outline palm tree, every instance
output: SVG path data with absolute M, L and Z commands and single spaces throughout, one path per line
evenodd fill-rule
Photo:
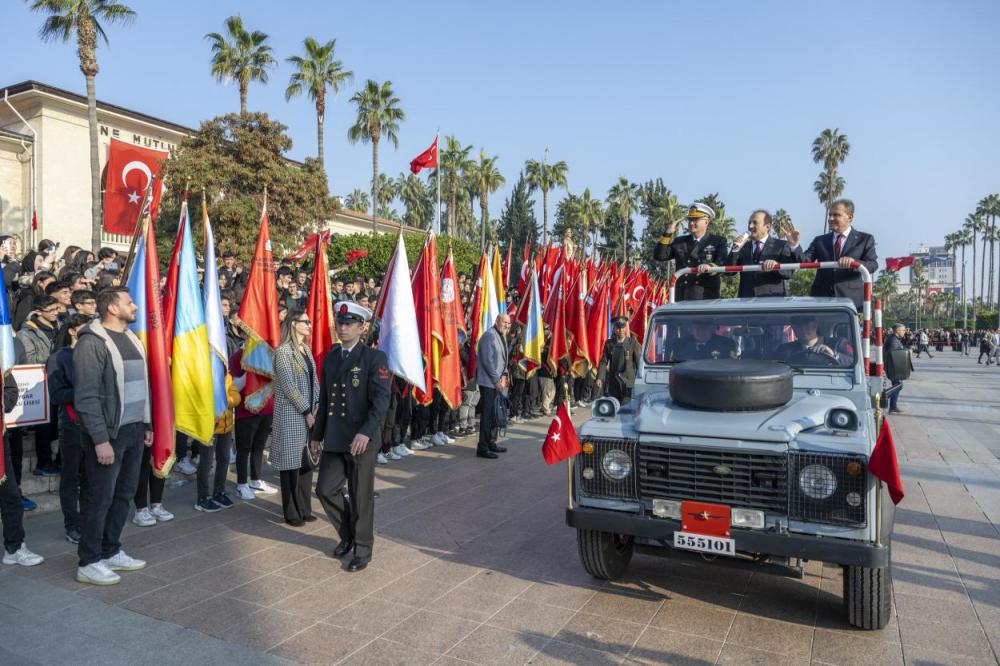
M 543 199 L 543 244 L 547 242 L 547 195 L 549 190 L 558 187 L 568 188 L 567 178 L 568 166 L 565 161 L 559 161 L 550 165 L 544 161 L 540 162 L 528 159 L 525 164 L 525 173 L 530 193 L 537 189 L 541 190 Z
M 505 185 L 505 179 L 496 167 L 498 156 L 488 157 L 485 149 L 481 149 L 478 163 L 474 163 L 468 171 L 479 200 L 481 213 L 480 226 L 480 240 L 481 250 L 485 248 L 486 227 L 489 220 L 488 199 L 489 195 L 495 192 L 501 187 Z
M 876 280 L 873 286 L 873 290 L 877 297 L 881 299 L 884 303 L 884 310 L 887 312 L 890 306 L 890 301 L 896 294 L 898 289 L 899 275 L 897 271 L 883 271 Z
M 469 157 L 472 147 L 471 145 L 463 146 L 454 135 L 446 137 L 444 149 L 440 153 L 440 167 L 447 176 L 447 218 L 446 222 L 447 234 L 451 236 L 457 235 L 458 229 L 456 225 L 457 215 L 457 201 L 460 175 L 471 169 L 474 163 Z
M 585 235 L 592 230 L 593 234 L 592 254 L 596 254 L 598 230 L 601 222 L 605 218 L 605 213 L 601 199 L 593 198 L 588 186 L 575 203 L 575 208 L 574 213 L 577 217 L 579 223 L 583 230 Z
M 839 165 L 845 161 L 850 151 L 850 145 L 846 135 L 840 133 L 838 128 L 832 130 L 826 129 L 814 140 L 811 150 L 814 162 L 823 164 L 824 172 L 816 182 L 814 188 L 825 207 L 827 217 L 832 203 L 844 190 L 844 180 L 837 175 Z M 825 218 L 824 225 L 825 230 L 828 223 Z M 824 187 L 819 186 L 821 182 L 825 182 Z
M 363 89 L 355 93 L 349 100 L 357 106 L 357 116 L 354 124 L 348 130 L 348 139 L 353 145 L 359 141 L 372 144 L 372 154 L 373 174 L 371 183 L 372 193 L 372 206 L 376 205 L 378 198 L 376 191 L 378 182 L 378 149 L 380 140 L 386 137 L 397 149 L 399 142 L 398 137 L 399 123 L 405 119 L 405 113 L 399 106 L 400 101 L 393 93 L 390 80 L 380 84 L 372 79 L 368 79 Z M 376 233 L 375 209 L 372 210 L 372 234 Z
M 226 35 L 215 32 L 205 35 L 210 40 L 213 53 L 211 64 L 211 73 L 223 84 L 235 79 L 239 86 L 241 116 L 247 114 L 247 94 L 250 83 L 254 81 L 268 82 L 267 70 L 276 66 L 277 62 L 272 55 L 272 48 L 265 43 L 269 38 L 267 34 L 260 31 L 249 32 L 245 28 L 239 14 L 225 19 Z
M 321 45 L 313 37 L 308 37 L 303 41 L 305 56 L 294 56 L 287 58 L 287 62 L 295 66 L 296 70 L 291 76 L 285 94 L 286 101 L 301 93 L 306 92 L 315 105 L 317 120 L 317 146 L 320 168 L 324 168 L 324 128 L 326 105 L 326 91 L 328 87 L 336 94 L 344 83 L 353 80 L 353 72 L 345 69 L 341 61 L 334 59 L 335 39 Z
M 996 218 L 1000 213 L 1000 195 L 994 194 L 990 194 L 979 202 L 977 209 L 985 219 L 990 218 L 989 230 L 990 253 L 989 272 L 988 303 L 994 303 L 994 272 L 995 244 L 1000 238 L 997 234 Z
M 116 23 L 127 25 L 134 21 L 136 14 L 132 9 L 114 0 L 33 0 L 30 10 L 48 14 L 40 30 L 42 40 L 56 40 L 67 42 L 75 33 L 80 70 L 85 75 L 88 115 L 91 180 L 92 248 L 95 253 L 100 249 L 102 222 L 101 173 L 99 154 L 99 129 L 97 115 L 95 79 L 99 69 L 96 53 L 99 36 L 108 45 L 108 39 L 101 22 L 109 24 Z
M 606 200 L 610 210 L 612 208 L 617 212 L 623 226 L 623 264 L 627 264 L 628 242 L 630 231 L 632 213 L 639 211 L 639 202 L 640 188 L 638 184 L 629 182 L 626 177 L 620 176 L 617 183 L 610 188 Z
M 972 236 L 964 225 L 956 232 L 958 246 L 961 248 L 961 277 L 959 293 L 963 306 L 963 328 L 968 329 L 967 320 L 964 315 L 967 311 L 965 305 L 968 301 L 968 297 L 966 291 L 965 267 L 966 263 L 965 254 L 965 249 L 971 241 Z
M 956 290 L 957 264 L 957 250 L 961 243 L 962 237 L 961 232 L 959 231 L 945 235 L 945 249 L 951 253 L 952 263 L 952 294 Z M 954 320 L 954 312 L 952 312 L 950 318 L 953 323 Z
M 434 213 L 432 196 L 428 187 L 421 178 L 411 173 L 401 173 L 397 179 L 396 184 L 397 193 L 404 207 L 403 219 L 406 224 L 424 229 L 429 229 Z
M 349 210 L 365 213 L 371 208 L 371 202 L 369 194 L 360 188 L 356 188 L 345 198 L 344 207 Z
M 971 275 L 971 299 L 973 311 L 972 322 L 976 321 L 977 306 L 976 293 L 976 280 L 977 248 L 977 239 L 981 224 L 978 214 L 974 213 L 967 216 L 962 228 L 968 235 L 971 239 L 973 250 L 973 255 Z
M 379 173 L 377 186 L 375 190 L 376 200 L 376 204 L 375 208 L 379 217 L 389 219 L 388 215 L 393 201 L 396 197 L 398 192 L 398 183 L 391 177 L 384 173 Z

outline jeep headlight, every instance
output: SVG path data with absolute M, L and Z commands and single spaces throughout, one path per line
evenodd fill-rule
M 631 473 L 632 467 L 632 461 L 628 454 L 619 449 L 612 449 L 605 454 L 602 460 L 602 472 L 608 478 L 615 481 L 619 481 L 625 478 Z
M 802 492 L 808 497 L 814 500 L 825 500 L 832 496 L 837 487 L 837 481 L 833 471 L 824 465 L 810 464 L 801 470 L 799 476 L 799 485 Z

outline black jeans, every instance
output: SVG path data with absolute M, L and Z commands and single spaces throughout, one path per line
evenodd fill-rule
M 85 511 L 88 500 L 88 487 L 81 441 L 81 431 L 77 425 L 69 422 L 59 428 L 59 439 L 63 465 L 59 485 L 60 504 L 64 519 L 64 527 L 67 532 L 83 530 L 81 516 Z
M 238 484 L 246 484 L 248 480 L 247 469 L 249 460 L 249 478 L 253 480 L 260 480 L 263 464 L 263 454 L 272 425 L 272 414 L 251 416 L 236 419 L 235 428 L 237 479 Z
M 136 492 L 144 451 L 149 450 L 144 445 L 145 427 L 143 423 L 132 423 L 120 427 L 117 437 L 110 442 L 114 452 L 114 461 L 109 465 L 102 465 L 97 460 L 94 442 L 86 433 L 82 434 L 81 440 L 89 489 L 89 501 L 82 517 L 83 529 L 78 548 L 79 563 L 81 567 L 115 556 L 121 549 L 121 534 L 128 517 L 131 501 Z
M 25 534 L 23 526 L 23 511 L 20 492 L 17 484 L 11 476 L 12 462 L 11 449 L 8 436 L 5 432 L 4 461 L 5 469 L 8 476 L 7 480 L 0 485 L 0 520 L 2 520 L 4 548 L 9 553 L 14 553 L 21 547 Z
M 899 397 L 901 392 L 901 388 L 889 396 L 889 407 L 891 411 L 897 408 L 898 404 Z M 901 387 L 903 381 L 896 380 L 892 380 L 892 387 L 896 387 L 897 385 Z
M 303 454 L 300 468 L 280 471 L 280 482 L 283 514 L 286 521 L 304 520 L 312 515 L 311 500 L 311 494 L 313 477 L 313 468 L 306 447 L 303 447 Z
M 151 504 L 161 504 L 164 492 L 165 479 L 158 477 L 152 473 L 151 456 L 151 447 L 143 447 L 141 465 L 139 472 L 137 487 L 135 491 L 134 500 L 136 509 L 140 510 L 147 507 Z
M 211 448 L 202 446 L 197 471 L 197 485 L 198 501 L 223 493 L 228 472 L 229 459 L 233 436 L 231 432 L 214 436 L 214 444 Z M 211 493 L 209 487 L 209 478 L 212 474 L 213 462 L 215 466 L 213 485 Z
M 4 435 L 8 444 L 5 448 L 9 451 L 11 462 L 6 468 L 6 473 L 9 477 L 12 473 L 16 484 L 19 488 L 22 477 L 23 455 L 23 440 L 24 428 L 15 428 L 7 431 Z
M 497 388 L 479 385 L 481 412 L 479 436 L 477 447 L 477 453 L 486 453 L 490 448 L 495 446 L 496 440 L 496 430 L 494 425 Z

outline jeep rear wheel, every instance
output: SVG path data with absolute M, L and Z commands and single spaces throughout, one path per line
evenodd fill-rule
M 891 612 L 891 584 L 889 568 L 873 568 L 857 566 L 843 566 L 844 599 L 849 625 L 868 630 L 881 629 L 887 625 Z
M 578 548 L 581 562 L 586 571 L 595 578 L 610 580 L 616 578 L 622 574 L 630 562 L 634 548 L 634 537 L 593 530 L 577 529 Z

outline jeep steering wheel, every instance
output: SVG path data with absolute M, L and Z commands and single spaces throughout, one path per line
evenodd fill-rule
M 794 363 L 797 360 L 806 363 L 813 363 L 816 357 L 823 361 L 822 366 L 829 367 L 840 365 L 835 356 L 831 356 L 823 351 L 819 351 L 811 348 L 804 348 L 799 350 L 788 359 Z

